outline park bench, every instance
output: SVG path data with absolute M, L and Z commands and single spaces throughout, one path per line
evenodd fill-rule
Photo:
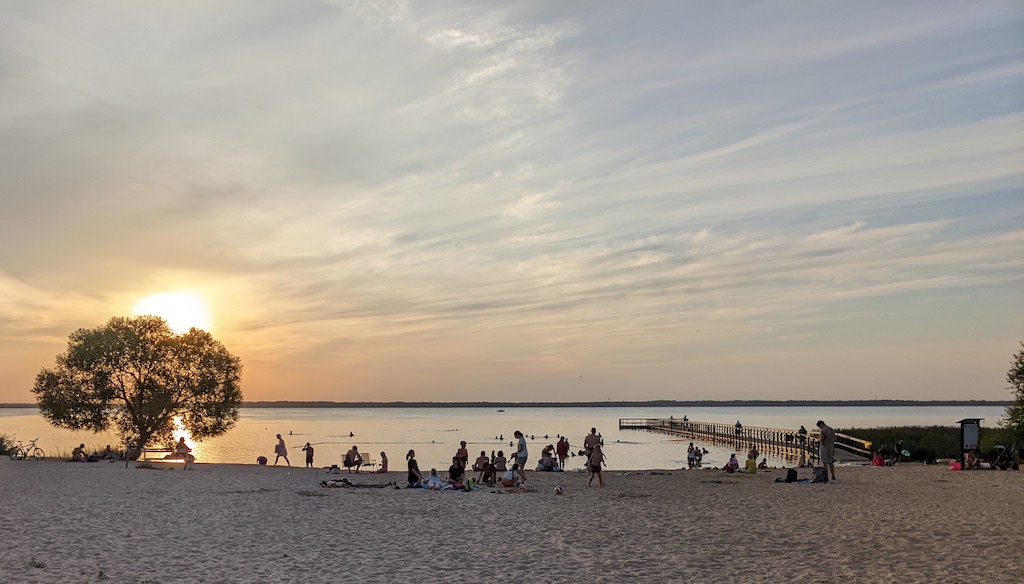
M 184 459 L 179 456 L 167 458 L 166 454 L 175 454 L 178 452 L 173 448 L 151 448 L 147 447 L 141 449 L 141 454 L 143 462 L 150 463 L 154 462 L 167 463 L 185 463 L 185 469 L 191 469 L 194 456 L 192 460 Z M 150 456 L 158 454 L 162 455 L 158 457 Z

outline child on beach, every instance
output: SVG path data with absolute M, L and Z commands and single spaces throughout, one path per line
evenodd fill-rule
M 730 458 L 728 462 L 721 468 L 729 473 L 734 473 L 739 467 L 739 463 L 735 453 L 733 453 Z
M 431 490 L 441 490 L 443 487 L 443 483 L 435 468 L 432 468 L 429 476 L 427 482 L 427 488 Z
M 514 463 L 511 469 L 506 471 L 503 475 L 501 481 L 501 485 L 504 487 L 512 487 L 516 486 L 516 482 L 515 478 L 518 470 L 519 470 L 518 464 Z
M 601 466 L 605 463 L 606 459 L 600 444 L 595 444 L 588 460 L 588 468 L 590 472 L 590 479 L 588 482 L 588 487 L 590 487 L 595 476 L 599 479 L 599 486 L 604 487 L 601 471 Z

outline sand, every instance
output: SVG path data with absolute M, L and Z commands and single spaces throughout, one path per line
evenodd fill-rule
M 0 582 L 50 583 L 101 582 L 152 583 L 235 582 L 788 582 L 1024 582 L 1024 472 L 951 472 L 936 466 L 904 465 L 896 468 L 840 467 L 838 484 L 774 484 L 782 470 L 747 476 L 708 471 L 673 471 L 664 475 L 605 472 L 606 488 L 588 487 L 586 474 L 530 473 L 528 492 L 484 488 L 472 493 L 393 489 L 321 489 L 318 483 L 329 476 L 320 469 L 197 464 L 193 471 L 138 469 L 135 464 L 0 460 L 0 491 L 6 504 L 0 520 L 5 545 L 0 553 Z M 404 473 L 347 475 L 363 484 L 404 483 Z M 554 494 L 555 484 L 565 485 L 565 495 Z

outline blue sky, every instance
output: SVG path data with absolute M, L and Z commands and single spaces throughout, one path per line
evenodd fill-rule
M 642 3 L 267 2 L 253 3 L 2 3 L 0 16 L 0 401 L 27 401 L 34 374 L 64 348 L 69 332 L 127 314 L 139 299 L 158 292 L 191 291 L 209 303 L 213 333 L 245 362 L 244 389 L 250 399 L 425 400 L 912 398 L 1004 399 L 1006 370 L 1024 331 L 1024 8 L 1015 2 Z

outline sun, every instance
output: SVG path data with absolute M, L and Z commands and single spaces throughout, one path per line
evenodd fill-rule
M 210 312 L 207 303 L 199 294 L 191 292 L 170 292 L 150 295 L 136 303 L 133 310 L 136 315 L 150 315 L 163 317 L 175 334 L 181 334 L 187 332 L 191 327 L 209 331 L 211 324 Z

